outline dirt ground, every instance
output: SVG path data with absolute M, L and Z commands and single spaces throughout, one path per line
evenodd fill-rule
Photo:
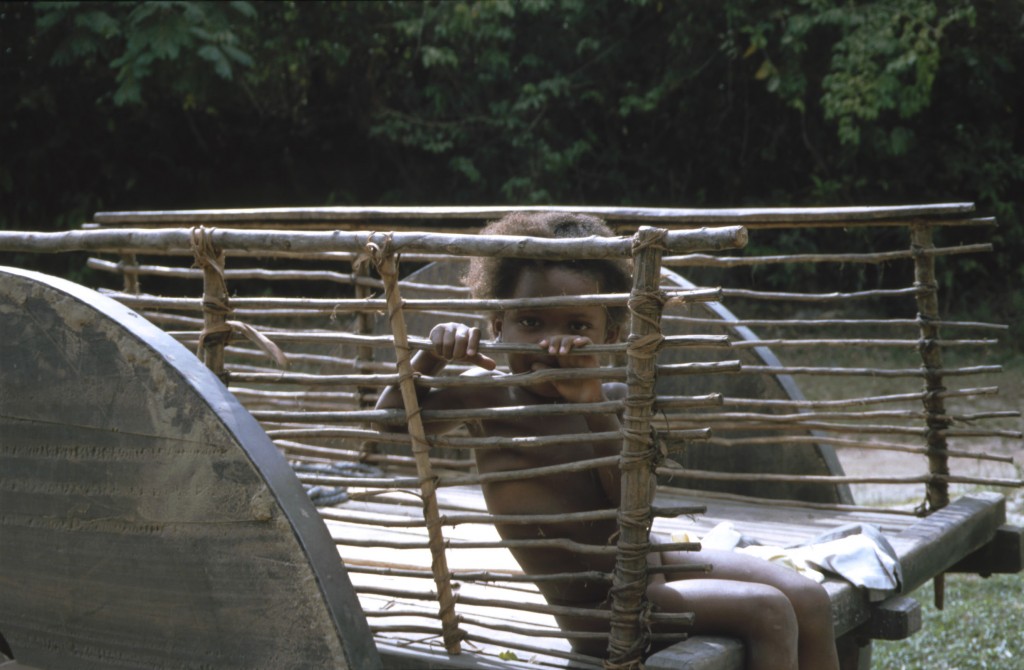
M 949 448 L 1013 458 L 1013 463 L 957 458 L 950 459 L 950 474 L 967 476 L 1024 480 L 1024 439 L 1006 437 L 962 437 L 949 439 Z M 969 384 L 960 387 L 976 387 L 999 386 L 999 393 L 950 403 L 947 409 L 955 413 L 970 413 L 1008 411 L 1020 412 L 1024 404 L 1024 357 L 1018 357 L 1005 364 L 1002 374 L 989 374 L 972 377 Z M 847 475 L 897 474 L 922 471 L 923 456 L 867 449 L 847 449 L 837 451 Z M 924 499 L 923 485 L 881 485 L 865 484 L 852 486 L 856 502 L 875 505 L 916 505 Z M 1024 526 L 1024 488 L 1001 487 L 955 484 L 950 487 L 951 498 L 981 489 L 998 491 L 1006 494 L 1008 522 Z M 981 420 L 975 423 L 959 425 L 1020 432 L 1024 429 L 1024 422 L 1019 416 Z

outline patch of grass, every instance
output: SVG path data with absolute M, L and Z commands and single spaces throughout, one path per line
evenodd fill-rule
M 923 623 L 922 630 L 910 639 L 890 642 L 877 640 L 873 646 L 873 670 L 915 670 L 927 668 L 942 668 L 946 670 L 1008 670 L 1024 667 L 1024 589 L 1024 577 L 1017 575 L 997 575 L 986 579 L 968 575 L 950 575 L 946 577 L 946 598 L 944 610 L 940 611 L 933 607 L 931 589 L 927 587 L 915 593 L 922 605 Z

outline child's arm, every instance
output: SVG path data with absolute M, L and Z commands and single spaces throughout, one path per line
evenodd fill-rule
M 434 326 L 429 336 L 433 346 L 433 350 L 419 350 L 411 358 L 410 365 L 414 373 L 429 376 L 437 375 L 451 362 L 462 362 L 476 365 L 486 370 L 493 370 L 496 366 L 496 362 L 479 351 L 480 329 L 457 323 L 445 323 Z M 416 389 L 417 401 L 422 409 L 438 409 L 450 406 L 456 406 L 457 396 L 461 391 L 457 388 L 436 390 L 417 384 Z M 385 388 L 376 404 L 376 409 L 389 409 L 404 408 L 404 403 L 399 385 L 395 384 Z M 447 432 L 435 426 L 435 432 Z M 392 430 L 387 427 L 381 427 L 386 430 Z
M 553 381 L 554 386 L 566 401 L 576 403 L 593 403 L 625 398 L 625 386 L 620 383 L 603 383 L 599 379 Z M 590 368 L 599 366 L 598 356 L 581 354 L 569 355 L 573 350 L 582 348 L 591 343 L 590 338 L 579 336 L 562 336 L 542 340 L 539 345 L 557 358 L 558 366 L 564 368 Z M 599 468 L 598 475 L 602 486 L 612 505 L 619 506 L 621 498 L 621 471 L 616 465 Z M 589 414 L 583 415 L 590 433 L 621 432 L 620 416 L 616 414 Z M 593 447 L 595 457 L 613 456 L 621 453 L 622 438 L 595 441 Z M 541 369 L 542 365 L 534 368 Z

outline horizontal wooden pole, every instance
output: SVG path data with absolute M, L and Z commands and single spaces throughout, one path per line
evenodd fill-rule
M 673 223 L 744 224 L 790 222 L 837 222 L 850 224 L 891 220 L 967 216 L 976 211 L 973 203 L 961 202 L 895 206 L 855 207 L 749 208 L 730 208 L 712 209 L 558 205 L 510 206 L 385 206 L 355 207 L 351 206 L 219 209 L 97 212 L 93 218 L 95 222 L 109 225 L 154 224 L 195 225 L 242 224 L 254 221 L 302 222 L 321 221 L 326 222 L 431 221 L 439 219 L 482 221 L 499 218 L 514 212 L 569 212 L 593 215 L 612 221 L 635 221 Z
M 747 267 L 770 264 L 799 263 L 835 263 L 846 264 L 857 263 L 876 264 L 901 260 L 909 260 L 919 256 L 942 256 L 991 252 L 994 245 L 987 243 L 950 247 L 915 250 L 906 249 L 887 252 L 819 254 L 801 254 L 765 256 L 732 257 L 714 256 L 702 254 L 690 254 L 683 256 L 667 256 L 662 259 L 662 264 L 667 267 L 707 267 L 726 268 Z
M 632 254 L 634 239 L 630 236 L 608 237 L 593 236 L 573 239 L 417 232 L 257 230 L 214 228 L 206 231 L 212 245 L 229 253 L 233 250 L 271 253 L 276 251 L 299 252 L 347 251 L 362 252 L 369 243 L 390 249 L 394 254 L 409 251 L 443 253 L 453 256 L 483 256 L 529 258 L 629 258 Z M 57 253 L 76 251 L 145 252 L 149 250 L 191 250 L 192 229 L 183 227 L 158 229 L 137 228 L 76 230 L 48 233 L 32 231 L 0 231 L 0 252 Z M 746 244 L 748 234 L 742 226 L 667 231 L 661 243 L 667 252 L 683 252 L 740 248 Z

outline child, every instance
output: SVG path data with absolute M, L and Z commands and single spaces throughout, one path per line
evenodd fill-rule
M 712 564 L 712 576 L 686 570 L 651 576 L 646 596 L 659 611 L 696 613 L 693 633 L 729 635 L 744 639 L 751 670 L 786 668 L 825 670 L 838 667 L 828 596 L 818 584 L 794 572 L 744 555 L 706 550 L 699 552 L 653 552 L 649 558 L 653 565 Z M 555 308 L 516 308 L 492 315 L 490 325 L 494 341 L 536 345 L 536 352 L 508 354 L 508 368 L 513 375 L 553 368 L 593 368 L 600 364 L 596 356 L 584 354 L 589 344 L 618 342 L 625 309 L 582 304 Z M 612 260 L 554 260 L 473 258 L 465 280 L 474 297 L 512 299 L 628 292 L 631 285 L 628 263 Z M 620 472 L 616 466 L 482 485 L 488 511 L 496 515 L 564 514 L 613 508 L 619 505 Z M 552 403 L 588 403 L 625 398 L 626 385 L 591 379 L 547 381 L 527 386 L 490 385 L 416 390 L 421 409 L 514 407 Z M 488 473 L 554 465 L 620 454 L 621 438 L 549 447 L 474 449 L 478 471 Z M 457 323 L 443 323 L 431 329 L 432 350 L 417 351 L 410 362 L 415 372 L 436 376 L 450 361 L 473 364 L 467 375 L 498 375 L 496 362 L 479 351 L 481 329 Z M 516 418 L 503 415 L 466 423 L 471 435 L 508 437 L 619 432 L 619 417 L 607 413 Z M 601 219 L 569 213 L 514 213 L 487 226 L 481 233 L 563 238 L 612 235 Z M 618 528 L 614 520 L 496 525 L 503 539 L 563 538 L 584 544 L 611 544 Z M 511 551 L 526 574 L 545 574 L 593 570 L 611 573 L 615 558 L 558 548 L 516 548 Z M 538 588 L 550 604 L 573 607 L 608 608 L 608 583 L 594 580 L 538 581 Z M 588 618 L 558 617 L 565 630 L 598 630 L 607 625 Z M 402 408 L 401 392 L 394 386 L 383 390 L 377 408 Z M 576 651 L 604 657 L 606 642 L 571 640 Z M 426 425 L 429 433 L 446 433 L 458 424 L 433 422 Z

